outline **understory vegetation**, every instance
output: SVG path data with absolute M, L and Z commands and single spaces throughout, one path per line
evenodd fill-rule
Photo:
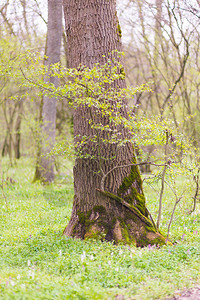
M 189 183 L 185 177 L 181 175 L 177 176 L 177 194 L 181 194 L 183 190 L 185 191 L 181 201 L 177 205 L 170 231 L 169 239 L 173 244 L 158 248 L 151 246 L 140 249 L 133 247 L 92 240 L 81 240 L 69 238 L 62 235 L 64 229 L 70 218 L 73 200 L 73 189 L 72 164 L 69 160 L 65 165 L 65 169 L 56 176 L 55 183 L 49 186 L 44 186 L 38 182 L 32 184 L 35 162 L 23 157 L 12 167 L 8 168 L 9 162 L 5 157 L 2 161 L 2 178 L 0 200 L 1 204 L 0 219 L 0 299 L 115 299 L 117 295 L 123 295 L 125 299 L 164 299 L 178 293 L 182 290 L 200 284 L 199 272 L 200 266 L 200 230 L 199 201 L 194 212 L 190 213 L 193 204 L 192 193 Z M 167 235 L 169 221 L 176 199 L 170 187 L 166 185 L 163 197 L 163 210 L 160 225 L 160 229 L 163 235 Z M 154 219 L 158 216 L 158 200 L 160 188 L 160 182 L 155 182 L 145 179 L 144 186 L 148 207 Z

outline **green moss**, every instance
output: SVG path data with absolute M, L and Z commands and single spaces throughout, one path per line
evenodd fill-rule
M 149 214 L 146 214 L 145 197 L 143 193 L 139 193 L 136 188 L 132 187 L 131 188 L 131 192 L 127 195 L 124 198 L 124 200 L 130 204 L 132 204 L 134 200 L 135 202 L 136 200 L 136 204 L 135 206 L 140 210 L 142 214 L 147 216 Z
M 91 239 L 100 240 L 104 240 L 107 233 L 109 229 L 109 224 L 108 224 L 106 219 L 103 219 L 103 221 L 101 217 L 101 220 L 96 221 L 90 221 L 89 225 L 88 225 L 86 230 L 85 239 Z
M 148 213 L 146 213 L 145 198 L 143 194 L 137 193 L 135 197 L 136 202 L 137 202 L 136 206 L 141 213 L 146 216 L 148 216 Z
M 81 224 L 85 224 L 86 218 L 85 214 L 83 212 L 79 211 L 78 210 L 77 214 L 79 218 L 79 220 Z
M 118 196 L 107 191 L 101 191 L 101 193 L 110 198 L 114 200 L 119 203 L 122 203 L 123 198 L 122 200 L 121 197 Z
M 156 235 L 158 236 L 152 239 L 147 237 L 146 233 L 145 233 L 138 239 L 137 240 L 137 247 L 145 247 L 149 245 L 157 245 L 161 246 L 166 245 L 166 243 L 165 238 L 159 235 Z
M 111 221 L 111 226 L 114 227 L 114 225 L 115 225 L 117 220 L 115 216 Z
M 92 211 L 93 210 L 89 210 L 86 214 L 86 220 L 90 218 Z
M 96 213 L 97 212 L 101 214 L 106 214 L 106 210 L 104 206 L 94 206 L 93 211 Z
M 125 244 L 129 244 L 130 242 L 130 238 L 127 227 L 124 221 L 122 220 L 124 219 L 120 219 L 120 223 L 123 240 L 127 243 Z
M 122 37 L 122 32 L 121 27 L 119 23 L 119 20 L 117 23 L 117 32 L 120 38 Z
M 127 211 L 125 217 L 126 220 L 132 220 L 134 223 L 137 222 L 138 219 L 136 215 L 134 215 L 131 211 Z
M 117 194 L 118 196 L 122 198 L 127 202 L 137 207 L 137 208 L 141 213 L 147 217 L 148 215 L 146 208 L 145 202 L 145 198 L 142 187 L 142 182 L 138 166 L 133 165 L 131 168 L 131 171 L 129 175 L 123 179 L 122 183 L 119 188 Z M 138 186 L 141 191 L 142 192 L 138 192 L 137 188 L 134 186 Z M 134 157 L 133 162 L 134 165 L 136 163 L 136 159 Z
M 151 232 L 157 233 L 156 232 L 155 228 L 147 225 L 145 227 L 146 231 Z
M 74 238 L 74 236 L 76 232 L 76 225 L 74 225 L 72 231 L 72 235 Z
M 126 244 L 130 244 L 130 238 L 128 232 L 129 231 L 125 228 L 123 228 L 122 231 L 122 236 L 125 243 Z
M 126 74 L 125 73 L 124 68 L 121 68 L 120 70 L 120 74 L 124 76 L 124 78 Z
M 97 224 L 105 229 L 106 234 L 109 229 L 110 225 L 105 221 L 99 221 Z
M 89 218 L 85 220 L 85 224 L 86 230 L 90 225 L 94 224 L 94 221 L 91 221 Z
M 120 225 L 125 226 L 125 223 L 123 218 L 122 217 L 118 217 L 117 219 L 120 223 Z
M 105 238 L 105 234 L 103 232 L 91 230 L 93 229 L 91 227 L 90 231 L 89 229 L 85 235 L 85 240 L 92 239 L 97 240 L 101 240 L 101 241 Z
M 140 188 L 143 195 L 142 185 L 142 181 L 140 175 L 140 173 L 138 167 L 133 165 L 132 167 L 131 165 L 131 171 L 129 175 L 123 179 L 122 183 L 119 188 L 117 194 L 121 197 L 123 197 L 123 193 L 124 194 L 131 188 L 134 183 L 138 183 L 137 184 Z M 133 163 L 133 164 L 137 162 L 136 161 L 134 158 Z
M 130 237 L 129 231 L 130 227 L 129 229 L 130 224 L 127 225 L 124 220 L 123 218 L 119 217 L 115 220 L 117 221 L 117 220 L 119 221 L 122 235 L 122 240 L 120 241 L 118 241 L 118 243 L 123 244 L 134 245 L 135 247 L 136 243 L 135 239 L 131 236 Z
M 87 213 L 81 212 L 79 209 L 77 213 L 79 220 L 80 223 L 85 226 L 85 229 L 88 233 L 88 235 L 90 230 L 89 228 L 93 226 L 96 223 L 98 227 L 102 227 L 106 229 L 104 230 L 108 230 L 109 225 L 108 224 L 106 219 L 104 218 L 102 221 L 102 215 L 106 216 L 106 211 L 105 207 L 101 206 L 95 206 L 93 209 L 94 213 L 98 213 L 97 212 L 101 214 L 101 216 L 100 220 L 90 220 L 90 215 L 91 217 L 92 210 L 89 210 Z M 74 230 L 75 232 L 75 229 Z
M 151 240 L 149 244 L 152 245 L 157 245 L 161 246 L 166 245 L 165 239 L 160 237 L 158 237 L 156 238 L 152 240 Z
M 144 223 L 145 231 L 145 235 L 148 232 L 152 232 L 156 233 L 157 232 L 152 223 L 149 220 L 148 224 L 147 222 Z M 134 214 L 130 212 L 126 212 L 125 219 L 125 220 L 129 221 L 127 220 L 131 220 L 135 223 L 137 223 L 138 219 Z M 131 225 L 129 224 L 128 223 L 127 227 L 130 231 L 131 228 Z
M 128 208 L 133 215 L 135 214 L 141 221 L 150 226 L 154 226 L 153 225 L 149 219 L 137 209 L 138 208 L 133 205 L 129 205 L 131 204 L 125 202 L 124 199 L 123 199 L 118 196 L 111 193 L 107 191 L 99 191 L 103 194 L 111 199 L 112 199 L 123 205 Z
M 127 224 L 128 231 L 129 229 L 130 231 L 132 226 L 129 224 Z
M 85 225 L 86 228 L 93 222 L 90 220 L 89 219 L 92 211 L 91 210 L 86 213 L 82 212 L 79 210 L 77 213 L 77 214 L 79 218 L 79 222 L 83 225 Z

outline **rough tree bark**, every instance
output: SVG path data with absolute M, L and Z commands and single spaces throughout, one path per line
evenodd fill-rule
M 155 225 L 150 216 L 145 203 L 145 198 L 142 187 L 142 182 L 138 167 L 136 163 L 133 145 L 129 143 L 122 147 L 113 144 L 109 144 L 101 142 L 95 147 L 91 142 L 83 148 L 83 153 L 88 153 L 96 158 L 83 158 L 77 157 L 74 168 L 74 189 L 75 193 L 72 214 L 68 225 L 64 231 L 65 235 L 71 236 L 84 239 L 89 238 L 101 238 L 109 241 L 111 240 L 117 243 L 121 242 L 131 244 L 138 246 L 145 246 L 149 244 L 164 244 L 165 240 L 157 231 Z M 68 63 L 70 68 L 76 68 L 81 64 L 91 68 L 97 63 L 104 64 L 113 50 L 122 51 L 121 40 L 121 31 L 116 12 L 116 0 L 63 0 L 68 50 Z M 95 133 L 88 122 L 91 118 L 89 108 L 80 105 L 74 112 L 74 126 L 75 144 L 79 141 L 79 136 L 85 136 L 92 137 Z M 97 123 L 109 124 L 109 120 L 93 110 L 92 114 Z M 121 126 L 117 128 L 121 133 L 123 138 L 128 138 L 129 133 Z M 112 84 L 116 87 L 124 88 L 126 85 L 124 80 L 120 80 Z M 121 112 L 123 116 L 127 117 L 127 103 L 124 99 L 124 110 Z M 107 137 L 105 131 L 99 131 L 99 141 Z M 103 174 L 109 174 L 105 177 L 105 181 L 102 187 L 102 180 Z
M 54 181 L 54 157 L 49 154 L 53 148 L 55 142 L 56 124 L 56 98 L 44 96 L 42 100 L 41 111 L 42 126 L 41 127 L 41 135 L 42 135 L 38 151 L 36 168 L 34 181 L 39 180 L 46 183 L 50 183 Z M 62 0 L 48 0 L 48 16 L 46 53 L 47 57 L 45 64 L 49 66 L 60 61 L 60 53 L 62 33 Z M 45 79 L 56 86 L 58 85 L 58 78 L 49 76 Z

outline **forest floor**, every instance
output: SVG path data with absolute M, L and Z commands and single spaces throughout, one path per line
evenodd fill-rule
M 3 160 L 3 178 L 0 189 L 0 299 L 4 300 L 63 299 L 115 299 L 119 300 L 126 299 L 144 300 L 157 299 L 199 299 L 200 273 L 200 211 L 199 202 L 195 213 L 189 214 L 192 204 L 192 196 L 191 184 L 182 178 L 177 178 L 177 193 L 182 193 L 183 187 L 186 188 L 186 193 L 177 208 L 170 232 L 170 239 L 173 244 L 161 248 L 149 247 L 139 249 L 131 246 L 115 245 L 111 243 L 92 240 L 83 241 L 64 237 L 62 233 L 70 218 L 73 199 L 73 189 L 72 164 L 67 161 L 61 174 L 56 176 L 56 183 L 47 187 L 38 183 L 32 184 L 34 169 L 34 162 L 29 159 L 22 159 L 11 169 L 7 160 Z M 163 212 L 160 230 L 166 236 L 170 216 L 174 205 L 174 196 L 166 186 L 163 202 Z M 158 209 L 159 182 L 144 185 L 148 207 L 156 221 Z
M 181 292 L 176 292 L 180 294 L 181 295 L 177 295 L 170 299 L 168 300 L 199 300 L 200 298 L 200 286 L 198 287 L 196 287 L 192 289 L 190 289 L 180 293 Z

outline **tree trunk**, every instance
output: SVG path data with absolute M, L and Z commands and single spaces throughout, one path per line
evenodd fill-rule
M 15 116 L 17 109 L 18 102 L 13 103 L 13 105 L 10 105 L 10 103 L 5 101 L 5 102 L 3 105 L 3 110 L 4 116 L 6 123 L 7 128 L 2 150 L 2 156 L 10 155 L 9 156 L 11 166 L 12 164 L 12 151 L 14 147 L 13 134 L 13 125 Z
M 20 159 L 21 155 L 20 151 L 21 137 L 21 123 L 22 119 L 23 105 L 23 99 L 21 99 L 20 101 L 19 99 L 18 110 L 18 115 L 16 120 L 15 131 L 15 157 L 16 159 Z
M 70 221 L 64 232 L 65 235 L 72 236 L 83 239 L 92 237 L 93 238 L 99 237 L 106 240 L 144 246 L 150 244 L 165 244 L 164 238 L 159 234 L 150 218 L 146 205 L 138 166 L 135 165 L 135 156 L 132 143 L 127 143 L 121 148 L 115 144 L 100 142 L 107 137 L 106 131 L 98 131 L 99 143 L 95 146 L 91 141 L 82 149 L 82 153 L 88 153 L 92 156 L 88 158 L 77 157 L 74 168 L 74 191 L 75 193 L 72 214 Z M 90 0 L 64 0 L 64 10 L 67 39 L 69 67 L 76 68 L 81 64 L 91 68 L 97 63 L 104 64 L 113 50 L 121 51 L 121 31 L 116 12 L 116 5 L 115 0 L 98 0 L 94 1 Z M 93 137 L 96 133 L 91 127 L 88 121 L 92 117 L 97 124 L 109 124 L 109 120 L 98 113 L 93 109 L 90 109 L 85 106 L 79 106 L 74 112 L 74 126 L 75 144 L 78 143 L 81 136 Z M 127 130 L 121 125 L 116 128 L 121 134 L 122 138 L 130 138 Z M 125 80 L 119 80 L 113 84 L 113 87 L 125 88 Z M 121 112 L 122 116 L 127 116 L 127 104 L 125 99 L 123 104 L 124 110 Z
M 39 148 L 35 176 L 34 181 L 39 179 L 46 183 L 50 183 L 54 181 L 54 158 L 51 152 L 55 143 L 56 125 L 56 98 L 44 96 L 42 100 L 42 112 L 41 116 L 42 120 L 41 133 L 42 136 L 41 141 L 41 147 Z M 47 49 L 46 53 L 47 57 L 45 64 L 49 66 L 60 61 L 60 53 L 62 33 L 62 0 L 48 0 L 48 16 L 47 39 Z M 47 76 L 46 81 L 52 83 L 56 86 L 58 86 L 58 78 L 49 76 Z

